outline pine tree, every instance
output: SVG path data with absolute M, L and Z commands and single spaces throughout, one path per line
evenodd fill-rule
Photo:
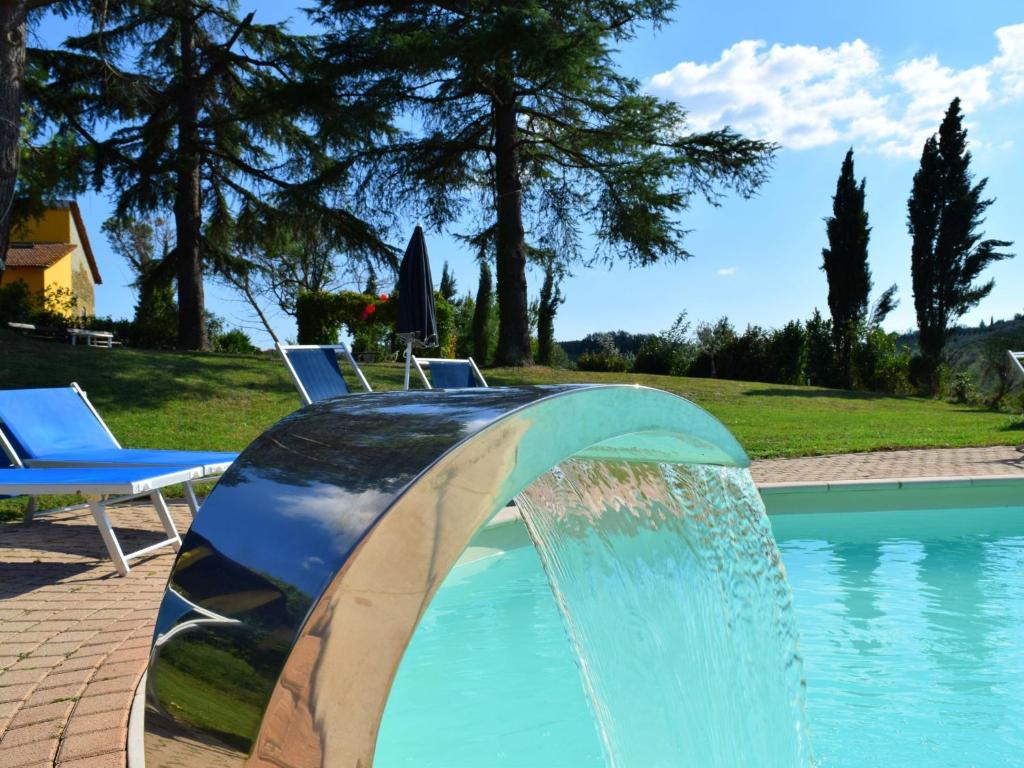
M 473 352 L 472 356 L 479 365 L 487 365 L 491 332 L 490 325 L 490 318 L 492 306 L 492 276 L 490 268 L 486 261 L 481 260 L 478 288 L 476 297 L 472 324 L 473 346 Z
M 332 28 L 325 50 L 329 65 L 325 72 L 341 94 L 357 89 L 403 115 L 419 116 L 423 126 L 373 153 L 375 192 L 382 209 L 392 210 L 410 203 L 438 229 L 463 218 L 476 206 L 484 225 L 475 237 L 488 240 L 495 259 L 499 316 L 498 362 L 512 366 L 531 363 L 526 270 L 531 248 L 557 252 L 562 264 L 594 262 L 593 250 L 584 248 L 581 228 L 592 227 L 601 245 L 596 260 L 623 259 L 638 266 L 687 257 L 679 217 L 697 194 L 715 202 L 724 187 L 749 195 L 762 184 L 775 146 L 745 138 L 728 129 L 698 134 L 686 133 L 684 109 L 646 94 L 641 83 L 616 71 L 612 55 L 616 46 L 630 39 L 639 27 L 667 22 L 674 0 L 561 0 L 465 2 L 380 2 L 376 0 L 320 0 L 315 18 Z
M 825 220 L 829 246 L 822 250 L 823 266 L 828 282 L 828 300 L 832 321 L 832 331 L 840 386 L 850 388 L 853 382 L 852 359 L 853 349 L 861 327 L 867 316 L 872 279 L 868 261 L 868 247 L 870 232 L 865 204 L 865 180 L 856 181 L 854 171 L 853 148 L 845 155 L 833 200 L 833 215 Z
M 179 304 L 178 347 L 193 349 L 208 348 L 204 302 L 204 273 L 209 264 L 239 271 L 235 242 L 239 238 L 268 243 L 277 227 L 314 222 L 329 234 L 338 248 L 371 250 L 382 254 L 387 250 L 370 226 L 346 211 L 335 207 L 333 194 L 347 188 L 346 166 L 328 160 L 322 139 L 313 132 L 308 111 L 311 101 L 303 68 L 314 54 L 312 40 L 289 34 L 284 24 L 257 25 L 252 12 L 240 18 L 235 1 L 193 0 L 105 0 L 102 22 L 87 34 L 64 42 L 70 55 L 52 62 L 53 76 L 46 88 L 54 94 L 74 94 L 79 101 L 65 109 L 70 126 L 92 147 L 95 173 L 113 183 L 119 217 L 172 208 L 175 222 L 175 262 Z M 366 139 L 364 128 L 379 121 L 363 107 L 353 108 L 351 101 L 315 102 L 319 119 L 345 124 L 347 135 L 333 137 L 334 149 Z M 91 131 L 101 120 L 115 127 L 102 141 Z
M 544 277 L 539 299 L 537 327 L 538 341 L 538 362 L 542 365 L 551 365 L 555 345 L 554 330 L 554 320 L 560 305 L 566 300 L 560 289 L 561 274 L 550 260 L 545 264 Z
M 49 57 L 67 56 L 67 52 L 35 48 L 29 45 L 30 31 L 36 20 L 46 12 L 68 16 L 77 13 L 98 18 L 104 6 L 101 0 L 3 0 L 0 4 L 0 272 L 4 270 L 11 226 L 29 215 L 39 213 L 50 199 L 73 195 L 84 185 L 81 162 L 72 142 L 55 130 L 45 88 L 41 87 Z M 43 145 L 29 146 L 32 141 L 44 139 Z
M 449 266 L 446 260 L 443 265 L 442 274 L 439 286 L 439 292 L 445 300 L 451 302 L 455 299 L 457 292 L 457 286 L 454 277 L 450 271 Z
M 975 281 L 989 264 L 1013 256 L 1002 249 L 1013 244 L 1008 241 L 981 238 L 985 212 L 994 200 L 983 197 L 987 179 L 974 183 L 970 168 L 971 154 L 967 149 L 967 133 L 962 124 L 963 117 L 958 97 L 952 101 L 936 135 L 926 140 L 908 203 L 908 228 L 912 238 L 911 264 L 914 299 L 919 331 L 919 343 L 922 361 L 918 376 L 922 387 L 934 395 L 938 387 L 938 371 L 949 330 L 961 316 L 991 292 L 995 281 L 980 284 Z

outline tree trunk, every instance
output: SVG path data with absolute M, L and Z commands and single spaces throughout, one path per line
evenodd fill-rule
M 25 60 L 26 32 L 26 5 L 24 0 L 15 0 L 11 2 L 0 2 L 0 272 L 4 269 L 10 234 L 11 216 L 14 199 L 20 147 L 22 84 Z
M 200 136 L 198 127 L 199 107 L 198 78 L 195 45 L 195 23 L 187 3 L 182 8 L 180 22 L 180 48 L 182 67 L 182 85 L 178 107 L 178 162 L 174 211 L 176 227 L 176 250 L 178 297 L 178 349 L 205 350 L 210 348 L 206 327 L 201 246 L 202 221 Z
M 532 364 L 529 330 L 526 273 L 525 237 L 522 219 L 522 190 L 517 146 L 516 107 L 511 83 L 499 84 L 493 104 L 494 109 L 497 234 L 497 292 L 499 311 L 499 335 L 496 361 L 498 365 L 520 366 Z

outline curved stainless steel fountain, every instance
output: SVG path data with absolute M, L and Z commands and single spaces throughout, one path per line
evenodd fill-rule
M 303 768 L 314 766 L 370 766 L 386 700 L 403 652 L 434 593 L 478 529 L 540 476 L 572 457 L 649 462 L 747 466 L 743 449 L 720 423 L 690 402 L 657 390 L 627 386 L 560 386 L 354 395 L 310 406 L 289 416 L 262 435 L 241 455 L 207 500 L 185 538 L 160 609 L 147 679 L 144 749 L 148 768 L 233 765 Z

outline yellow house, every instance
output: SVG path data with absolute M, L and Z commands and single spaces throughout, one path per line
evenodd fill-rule
M 42 292 L 48 289 L 67 289 L 77 299 L 76 314 L 95 315 L 95 286 L 102 282 L 77 203 L 73 201 L 55 201 L 39 218 L 31 219 L 12 230 L 5 269 L 0 274 L 0 285 L 22 280 L 34 292 Z

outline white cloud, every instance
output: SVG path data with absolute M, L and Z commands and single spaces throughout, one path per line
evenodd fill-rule
M 769 44 L 759 40 L 743 40 L 724 50 L 717 61 L 709 63 L 684 62 L 650 79 L 651 91 L 679 101 L 689 112 L 690 123 L 697 131 L 729 125 L 745 133 L 775 140 L 792 149 L 803 149 L 849 142 L 888 154 L 916 154 L 926 136 L 934 132 L 952 97 L 959 96 L 967 114 L 998 99 L 1004 101 L 1024 97 L 1024 24 L 997 29 L 998 55 L 986 63 L 960 70 L 943 65 L 936 56 L 911 59 L 886 71 L 877 52 L 860 38 L 834 47 Z
M 730 277 L 735 275 L 737 271 L 737 267 L 731 266 L 729 267 L 721 268 L 717 270 L 716 274 L 721 277 Z

